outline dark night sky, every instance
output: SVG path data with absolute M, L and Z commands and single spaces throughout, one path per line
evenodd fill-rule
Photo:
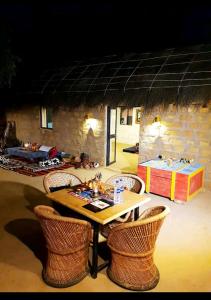
M 63 2 L 59 1 L 50 3 L 34 4 L 28 2 L 6 3 L 0 4 L 0 18 L 5 20 L 9 25 L 11 29 L 11 42 L 14 52 L 22 58 L 22 65 L 46 65 L 59 62 L 70 61 L 73 59 L 120 53 L 150 51 L 173 47 L 184 46 L 202 43 L 211 43 L 211 4 L 195 4 L 184 6 L 184 2 L 164 1 L 148 2 L 128 0 L 119 2 L 103 1 L 75 1 Z

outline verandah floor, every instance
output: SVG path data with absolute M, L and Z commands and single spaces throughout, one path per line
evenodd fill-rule
M 116 285 L 108 279 L 105 269 L 100 272 L 97 279 L 94 279 L 89 275 L 79 283 L 71 287 L 64 289 L 58 289 L 48 286 L 42 281 L 41 274 L 42 267 L 41 258 L 42 241 L 40 238 L 40 232 L 38 223 L 32 211 L 33 207 L 38 204 L 49 204 L 45 196 L 42 182 L 43 176 L 37 177 L 29 177 L 5 170 L 0 169 L 0 235 L 1 239 L 0 256 L 0 292 L 126 292 L 128 291 Z M 165 198 L 153 195 L 151 195 L 152 201 L 144 205 L 141 210 L 151 206 L 163 204 L 168 205 L 171 209 L 171 213 L 166 219 L 162 227 L 157 241 L 155 253 L 155 262 L 160 272 L 160 281 L 155 289 L 150 290 L 154 292 L 211 292 L 210 277 L 211 279 L 211 224 L 210 220 L 211 210 L 211 192 L 205 191 L 199 194 L 191 201 L 184 205 L 175 203 Z M 78 176 L 83 180 L 88 179 L 93 176 L 98 171 L 102 171 L 104 181 L 115 172 L 105 168 L 89 170 L 71 168 L 70 171 Z
M 123 173 L 130 173 L 135 174 L 137 173 L 138 159 L 138 155 L 137 153 L 133 153 L 123 152 L 123 149 L 129 147 L 133 146 L 129 144 L 119 143 L 117 143 L 116 146 L 116 163 L 113 164 L 109 166 L 109 169 L 116 171 L 120 171 Z

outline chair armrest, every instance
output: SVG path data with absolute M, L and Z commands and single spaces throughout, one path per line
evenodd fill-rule
M 129 218 L 131 214 L 131 211 L 130 211 L 123 217 L 121 216 L 115 219 L 115 221 L 118 221 L 122 223 L 126 222 Z

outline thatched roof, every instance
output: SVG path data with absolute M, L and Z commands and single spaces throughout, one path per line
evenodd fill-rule
M 29 94 L 44 103 L 64 103 L 70 106 L 82 104 L 88 105 L 105 104 L 136 106 L 144 106 L 147 110 L 159 104 L 166 106 L 170 103 L 178 105 L 187 105 L 193 102 L 206 103 L 211 97 L 211 45 L 198 45 L 195 46 L 177 49 L 166 49 L 162 51 L 137 54 L 137 53 L 128 54 L 123 56 L 115 55 L 98 58 L 87 61 L 75 61 L 66 67 L 46 70 L 41 74 L 40 78 L 33 80 Z

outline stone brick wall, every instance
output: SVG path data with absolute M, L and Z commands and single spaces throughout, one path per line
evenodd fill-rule
M 171 104 L 166 112 L 159 108 L 154 109 L 151 113 L 142 116 L 141 120 L 140 139 L 139 141 L 140 145 L 140 151 L 139 162 L 151 159 L 156 157 L 160 154 L 167 158 L 176 158 L 178 159 L 183 158 L 192 159 L 196 162 L 202 163 L 205 167 L 205 187 L 211 191 L 211 106 L 210 104 L 205 108 L 193 105 L 188 108 L 177 108 Z M 161 118 L 161 127 L 153 128 L 152 121 L 158 114 Z
M 104 165 L 105 148 L 105 108 L 100 107 L 100 106 L 93 109 L 88 109 L 81 106 L 80 108 L 74 109 L 61 108 L 53 112 L 53 129 L 44 129 L 40 128 L 40 111 L 39 107 L 27 108 L 20 110 L 7 112 L 7 121 L 16 121 L 17 138 L 25 142 L 36 142 L 40 144 L 56 146 L 58 150 L 67 152 L 73 155 L 78 155 L 83 152 L 88 153 L 91 160 L 98 161 L 102 165 Z M 95 130 L 89 129 L 86 124 L 85 117 L 86 114 L 92 114 L 92 117 L 97 119 L 97 126 Z
M 194 161 L 201 163 L 205 166 L 205 187 L 211 190 L 211 105 L 205 108 L 197 108 L 194 104 L 188 108 L 180 108 L 170 105 L 167 111 L 164 111 L 158 107 L 150 113 L 141 115 L 140 136 L 139 140 L 140 146 L 139 162 L 145 161 L 156 157 L 162 155 L 167 158 L 181 158 L 194 159 Z M 99 161 L 101 165 L 105 165 L 106 142 L 105 121 L 106 123 L 105 112 L 105 108 L 100 107 L 89 109 L 82 107 L 72 110 L 68 110 L 65 108 L 61 108 L 53 113 L 53 130 L 45 129 L 40 129 L 40 112 L 39 107 L 30 108 L 19 111 L 11 112 L 7 112 L 7 121 L 16 121 L 17 138 L 23 141 L 37 142 L 41 144 L 57 146 L 59 150 L 68 152 L 74 155 L 78 155 L 82 152 L 88 153 L 91 160 Z M 92 117 L 98 120 L 97 128 L 93 131 L 86 126 L 85 117 L 86 114 L 92 114 Z M 158 114 L 161 118 L 161 122 L 162 126 L 153 128 L 152 121 Z

